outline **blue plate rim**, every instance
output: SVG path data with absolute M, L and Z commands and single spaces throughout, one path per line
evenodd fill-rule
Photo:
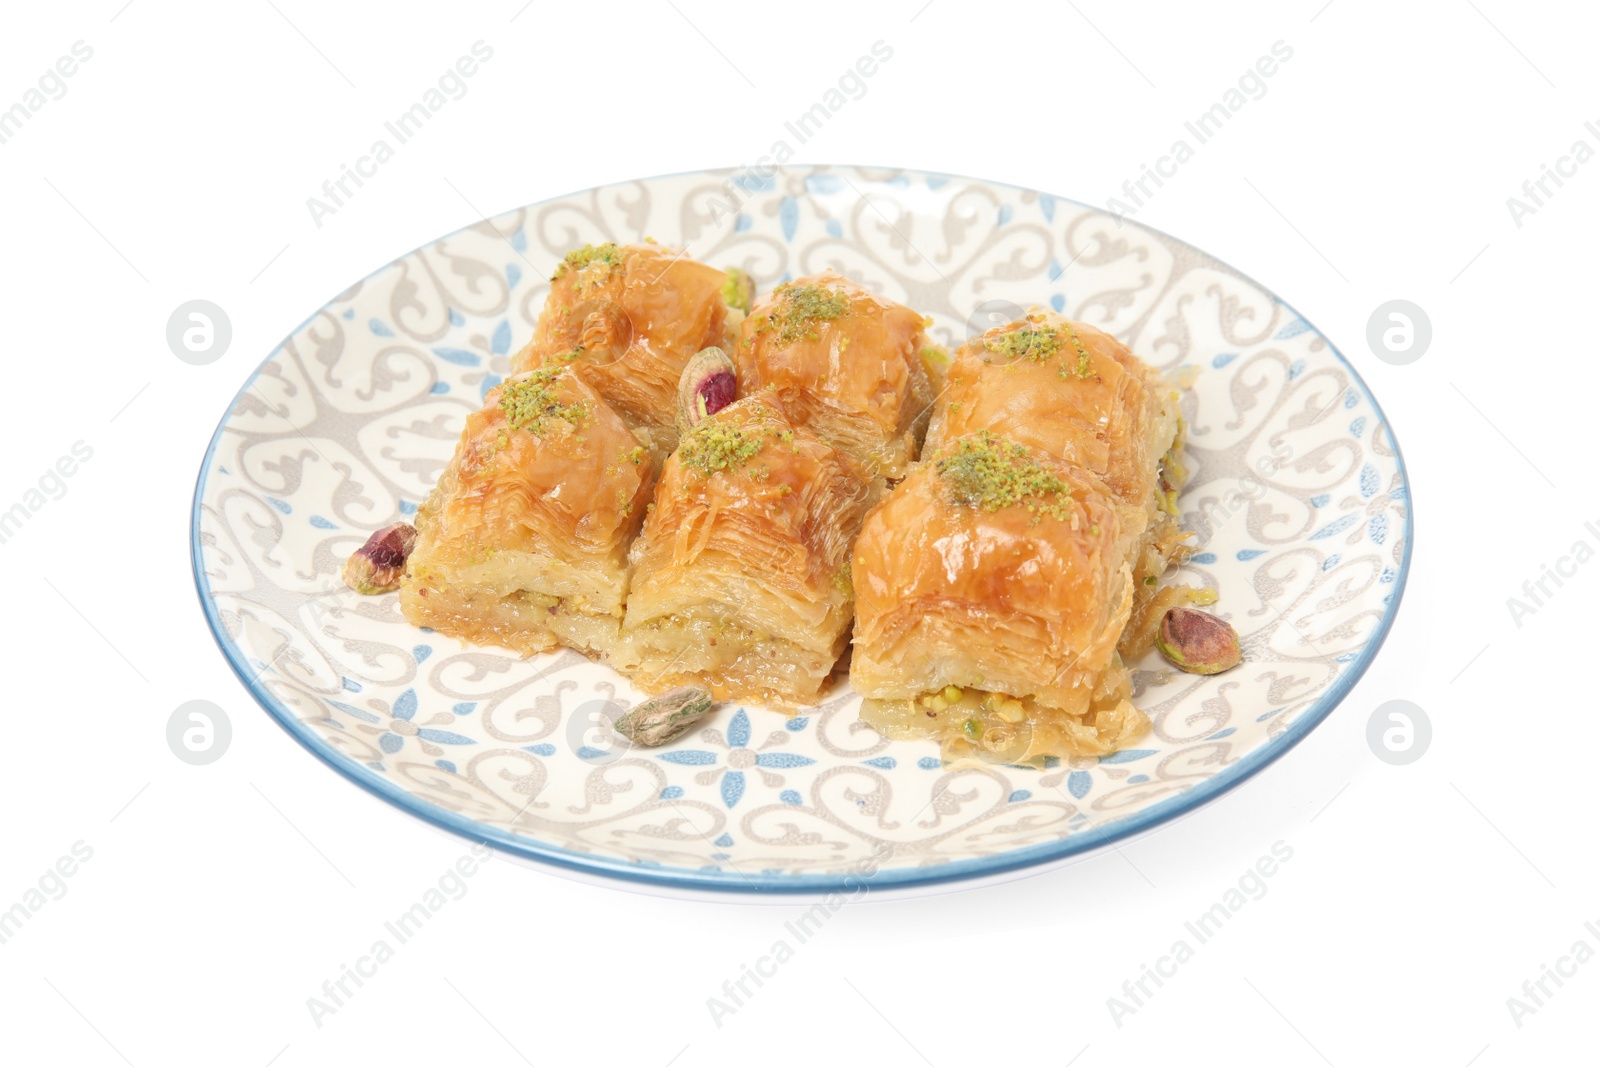
M 779 899 L 859 892 L 864 884 L 872 889 L 923 889 L 995 877 L 1099 850 L 1164 825 L 1228 793 L 1286 754 L 1327 718 L 1365 674 L 1388 637 L 1404 596 L 1414 549 L 1415 514 L 1409 474 L 1394 426 L 1360 373 L 1328 336 L 1272 289 L 1210 253 L 1146 223 L 1127 220 L 1236 273 L 1300 319 L 1329 349 L 1376 412 L 1394 452 L 1406 509 L 1405 546 L 1390 600 L 1375 632 L 1336 682 L 1280 736 L 1195 786 L 1099 829 L 986 857 L 863 873 L 782 875 L 664 867 L 626 862 L 555 846 L 477 822 L 429 803 L 335 752 L 289 708 L 260 685 L 245 656 L 223 627 L 202 564 L 201 523 L 205 490 L 214 456 L 238 403 L 283 348 L 283 341 L 270 351 L 235 394 L 217 424 L 200 464 L 191 511 L 190 558 L 197 596 L 213 638 L 245 690 L 285 732 L 346 780 L 417 818 L 447 832 L 571 874 L 607 877 L 642 888 L 703 891 Z M 814 172 L 818 169 L 880 170 L 913 177 L 966 181 L 1041 195 L 1105 215 L 1105 209 L 1074 199 L 987 178 L 895 167 L 838 163 L 772 168 L 775 173 Z M 649 183 L 692 175 L 718 176 L 720 167 L 679 171 L 593 186 L 506 209 L 532 208 L 626 181 Z M 478 223 L 480 218 L 418 245 L 370 272 L 359 284 L 364 284 L 416 251 Z M 329 305 L 325 301 L 284 337 L 293 337 Z M 730 177 L 742 169 L 727 168 Z

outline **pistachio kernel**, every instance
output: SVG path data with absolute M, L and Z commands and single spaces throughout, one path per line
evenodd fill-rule
M 411 524 L 400 522 L 383 528 L 373 533 L 359 550 L 348 558 L 342 570 L 342 579 L 348 587 L 362 594 L 375 595 L 391 591 L 397 588 L 404 573 L 405 565 L 417 538 L 417 531 Z
M 689 730 L 712 709 L 712 694 L 708 688 L 697 686 L 686 686 L 673 689 L 642 702 L 616 720 L 613 726 L 616 732 L 633 743 L 647 747 L 656 747 L 673 741 Z
M 1189 607 L 1173 607 L 1162 619 L 1156 639 L 1157 648 L 1169 662 L 1185 672 L 1199 674 L 1216 674 L 1238 665 L 1242 658 L 1238 634 L 1230 624 L 1215 615 Z
M 728 354 L 718 347 L 713 346 L 700 350 L 686 365 L 679 380 L 677 421 L 681 433 L 691 429 L 706 418 L 730 404 L 736 398 L 738 385 L 735 368 Z
M 730 267 L 726 271 L 721 288 L 721 296 L 726 305 L 748 314 L 752 308 L 754 293 L 754 283 L 752 278 L 747 272 L 735 267 Z

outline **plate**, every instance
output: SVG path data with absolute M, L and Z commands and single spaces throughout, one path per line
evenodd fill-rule
M 351 286 L 291 334 L 262 364 L 223 417 L 202 462 L 192 516 L 194 573 L 201 602 L 220 648 L 255 700 L 310 752 L 360 786 L 431 824 L 569 874 L 693 894 L 811 895 L 925 891 L 1065 861 L 1190 812 L 1280 757 L 1330 713 L 1370 664 L 1393 620 L 1406 580 L 1412 532 L 1406 473 L 1392 430 L 1361 378 L 1326 338 L 1271 292 L 1205 253 L 1151 229 L 1071 200 L 979 179 L 888 169 L 826 166 L 760 172 L 706 171 L 613 184 L 512 211 L 427 244 Z M 1155 725 L 1132 750 L 1036 767 L 943 768 L 932 742 L 889 742 L 858 721 L 858 700 L 845 686 L 796 719 L 753 706 L 725 706 L 701 729 L 660 750 L 618 748 L 603 721 L 638 696 L 621 676 L 570 651 L 525 659 L 410 627 L 392 597 L 361 597 L 341 585 L 340 564 L 374 529 L 414 514 L 450 456 L 466 415 L 508 371 L 508 357 L 529 336 L 560 256 L 582 243 L 651 237 L 717 266 L 742 265 L 764 290 L 789 277 L 834 268 L 932 317 L 931 335 L 949 345 L 1037 303 L 1108 330 L 1161 369 L 1195 368 L 1186 406 L 1193 476 L 1179 503 L 1199 546 L 1182 577 L 1221 591 L 1216 609 L 1240 631 L 1245 664 L 1213 678 L 1164 671 L 1158 657 L 1135 671 L 1135 699 Z

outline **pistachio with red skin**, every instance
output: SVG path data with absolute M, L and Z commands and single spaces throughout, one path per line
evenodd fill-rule
M 1163 617 L 1156 639 L 1157 648 L 1168 661 L 1185 672 L 1200 674 L 1216 674 L 1236 666 L 1242 658 L 1238 635 L 1231 625 L 1217 616 L 1188 607 L 1174 607 Z
M 734 401 L 737 395 L 738 383 L 735 369 L 731 359 L 723 349 L 713 346 L 702 350 L 689 360 L 681 374 L 679 383 L 677 421 L 680 433 L 686 432 L 703 420 Z
M 349 557 L 342 570 L 342 578 L 347 586 L 361 594 L 374 595 L 392 591 L 397 588 L 404 573 L 405 565 L 417 538 L 417 531 L 411 524 L 400 522 L 383 528 L 373 533 L 361 548 Z

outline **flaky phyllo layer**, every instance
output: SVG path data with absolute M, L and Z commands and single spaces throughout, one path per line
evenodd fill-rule
M 1036 311 L 1023 320 L 990 331 L 956 351 L 933 415 L 921 465 L 867 519 L 852 560 L 858 612 L 850 681 L 868 700 L 863 716 L 890 736 L 937 738 L 948 760 L 968 756 L 1010 762 L 1053 756 L 1099 755 L 1124 747 L 1148 730 L 1148 720 L 1129 700 L 1129 676 L 1123 660 L 1149 648 L 1145 627 L 1161 596 L 1159 577 L 1185 551 L 1173 501 L 1183 474 L 1178 390 L 1106 333 Z
M 599 394 L 568 368 L 550 368 L 516 375 L 489 392 L 483 409 L 469 416 L 455 455 L 417 516 L 418 537 L 400 592 L 402 611 L 410 621 L 471 642 L 503 645 L 528 655 L 565 645 L 599 655 L 612 649 L 622 622 L 630 572 L 626 553 L 642 523 L 655 483 L 656 459 Z
M 850 549 L 872 495 L 868 478 L 856 461 L 791 423 L 773 399 L 760 394 L 736 402 L 693 429 L 665 465 L 653 507 L 632 553 L 636 566 L 620 648 L 613 661 L 648 690 L 689 683 L 705 685 L 720 699 L 751 699 L 789 710 L 815 703 L 848 640 L 852 602 L 848 571 Z

